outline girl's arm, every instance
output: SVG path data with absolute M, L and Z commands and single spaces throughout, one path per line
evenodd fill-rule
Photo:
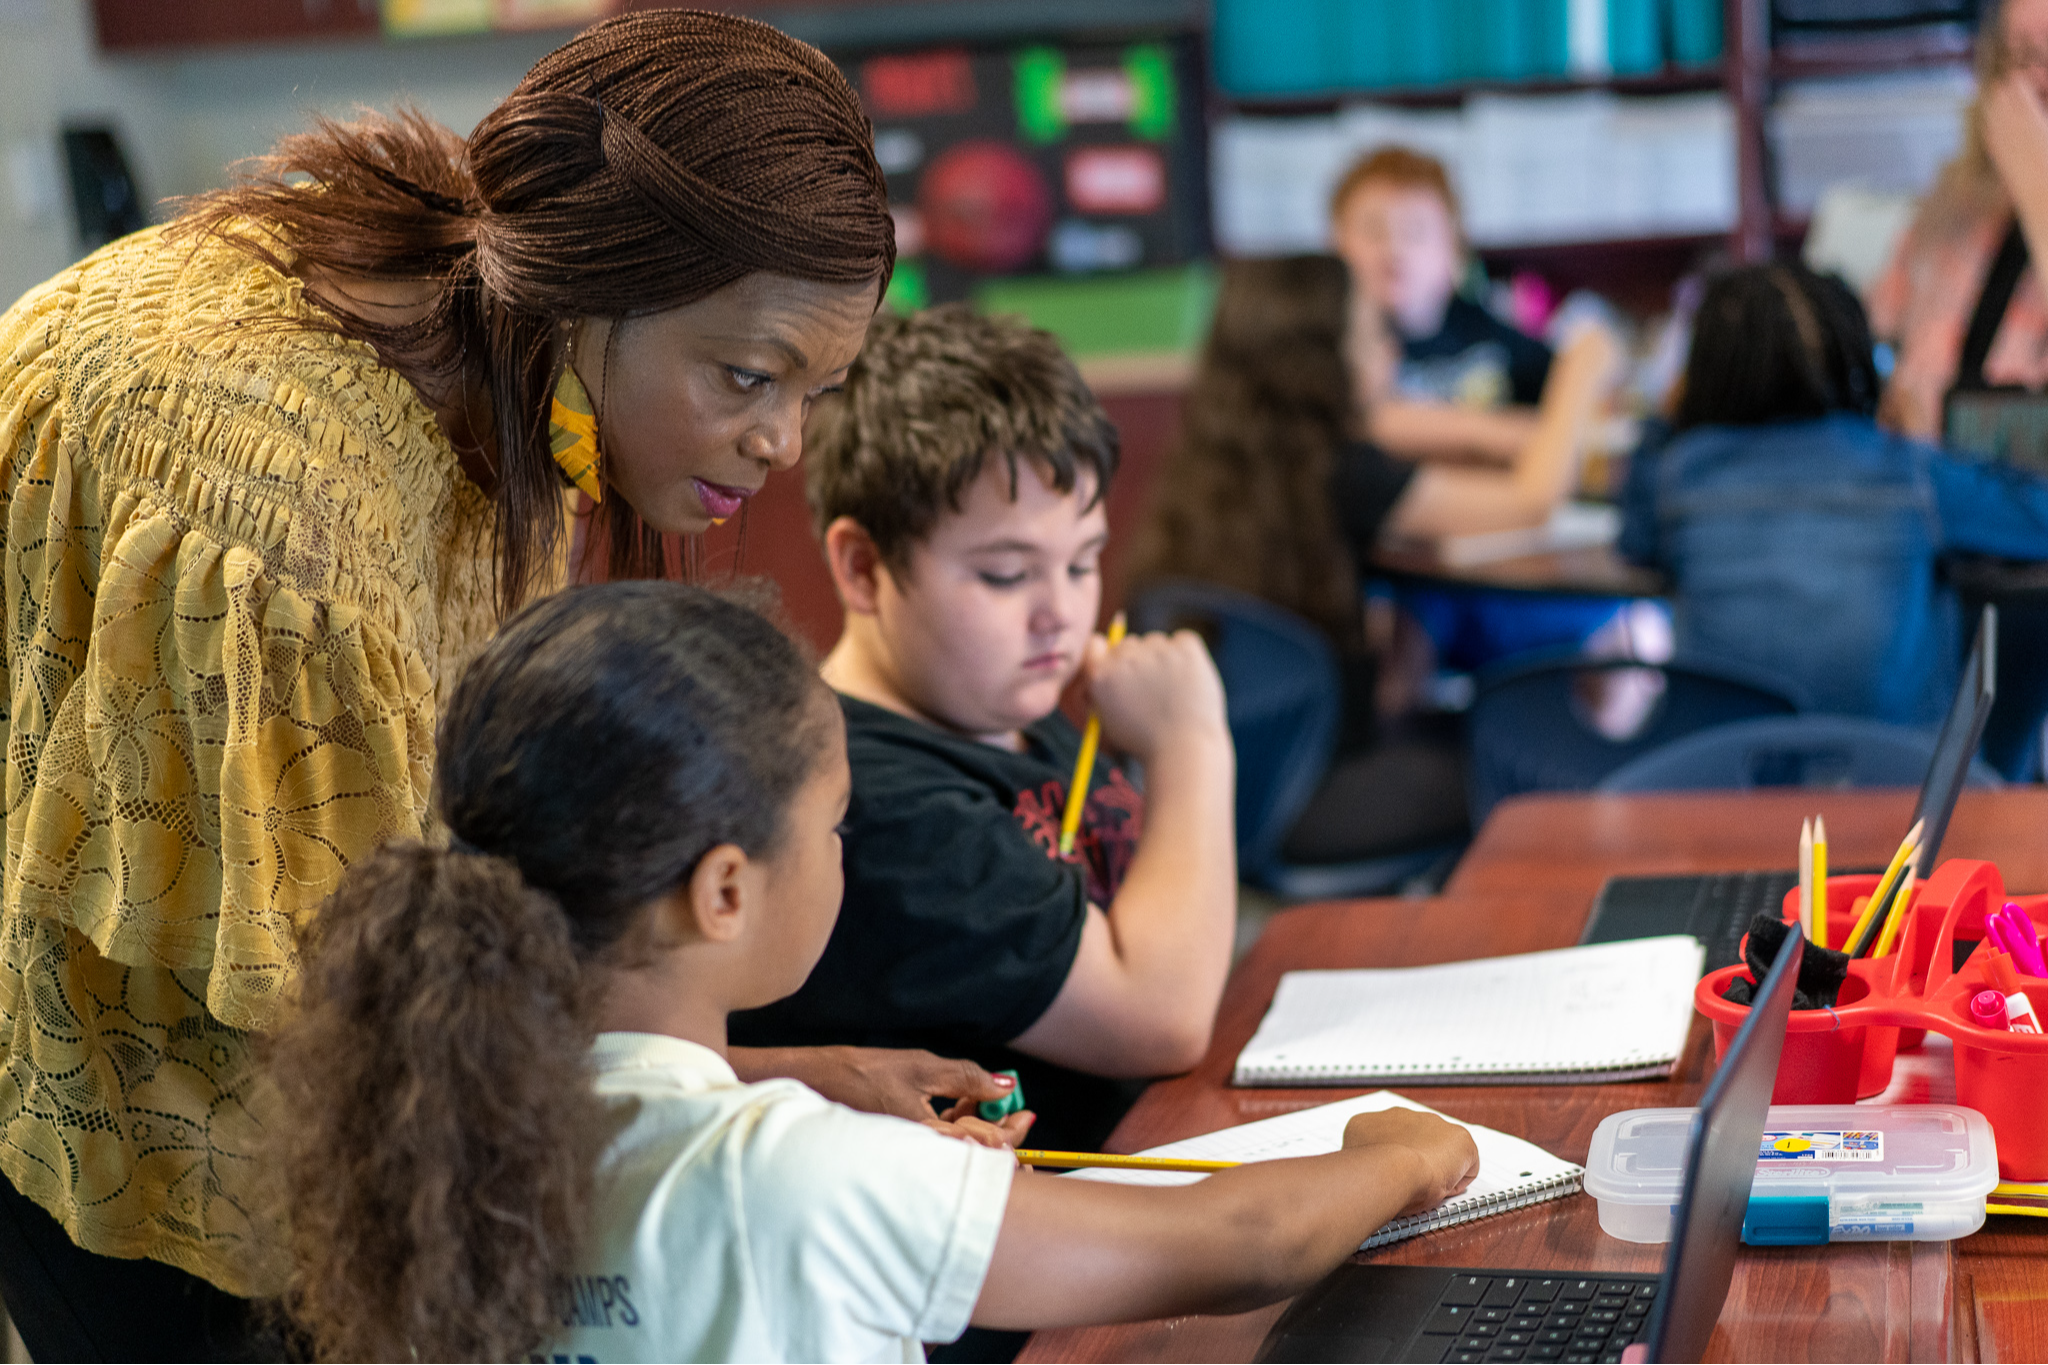
M 1478 1153 L 1467 1130 L 1428 1113 L 1398 1109 L 1354 1116 L 1346 1127 L 1343 1150 L 1331 1155 L 1251 1164 L 1180 1187 L 1141 1187 L 1021 1173 L 1013 1185 L 999 1238 L 972 1320 L 977 1326 L 1020 1330 L 1247 1310 L 1301 1291 L 1354 1252 L 1362 1241 L 1394 1216 L 1434 1206 L 1467 1186 L 1478 1171 Z
M 1390 398 L 1371 404 L 1367 423 L 1369 439 L 1390 453 L 1407 460 L 1466 459 L 1477 456 L 1504 463 L 1515 462 L 1539 431 L 1540 409 L 1528 407 L 1477 409 L 1442 403 Z
M 1388 528 L 1398 535 L 1423 539 L 1525 527 L 1542 523 L 1569 491 L 1580 453 L 1619 362 L 1619 347 L 1603 328 L 1586 328 L 1559 354 L 1547 383 L 1532 435 L 1522 444 L 1511 470 L 1500 472 L 1427 465 L 1419 470 L 1397 503 Z

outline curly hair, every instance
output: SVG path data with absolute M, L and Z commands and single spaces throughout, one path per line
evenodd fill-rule
M 1159 476 L 1156 494 L 1133 551 L 1129 577 L 1134 588 L 1164 576 L 1192 578 L 1236 588 L 1294 611 L 1319 625 L 1343 646 L 1355 645 L 1362 628 L 1355 569 L 1331 508 L 1334 457 L 1357 411 L 1344 361 L 1349 280 L 1344 264 L 1328 255 L 1233 261 L 1224 268 L 1214 322 L 1186 402 L 1182 431 Z
M 562 1329 L 560 1292 L 585 1235 L 602 1136 L 588 1069 L 591 966 L 630 960 L 646 903 L 684 883 L 707 850 L 727 842 L 772 858 L 789 802 L 814 769 L 838 715 L 800 648 L 759 613 L 718 594 L 674 583 L 639 581 L 566 591 L 522 611 L 466 671 L 441 722 L 437 805 L 453 836 L 450 849 L 398 844 L 351 869 L 309 930 L 299 1010 L 265 1045 L 265 1092 L 277 1101 L 266 1128 L 295 1267 L 284 1303 L 323 1359 L 505 1360 L 523 1358 Z
M 1119 463 L 1119 434 L 1055 338 L 1017 318 L 982 316 L 965 304 L 949 304 L 906 315 L 880 314 L 839 396 L 820 404 L 807 439 L 807 493 L 820 533 L 840 516 L 849 516 L 869 534 L 885 562 L 900 570 L 912 546 L 929 534 L 944 509 L 959 510 L 961 497 L 992 456 L 1005 460 L 1014 496 L 1020 459 L 1036 465 L 1059 493 L 1071 492 L 1083 467 L 1095 474 L 1094 501 L 1104 498 Z
M 550 402 L 566 361 L 562 323 L 588 318 L 628 318 L 681 307 L 757 271 L 831 284 L 875 283 L 877 303 L 894 267 L 894 229 L 868 123 L 850 83 L 818 50 L 750 18 L 663 8 L 601 22 L 542 59 L 465 140 L 415 112 L 343 123 L 324 119 L 252 162 L 242 183 L 190 200 L 173 231 L 212 233 L 289 274 L 432 281 L 435 303 L 419 321 L 393 324 L 313 290 L 338 332 L 367 342 L 430 401 L 465 407 L 467 393 L 485 396 L 472 454 L 492 468 L 490 492 L 498 514 L 498 601 L 507 615 L 525 599 L 560 545 L 562 482 L 548 448 Z M 669 556 L 623 497 L 605 498 L 593 543 L 609 547 L 611 577 L 660 576 Z

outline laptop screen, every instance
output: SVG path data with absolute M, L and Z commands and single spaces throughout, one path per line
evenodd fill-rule
M 1661 1362 L 1702 1360 L 1729 1291 L 1781 1054 L 1804 941 L 1795 923 L 1777 955 L 1743 1023 L 1706 1090 L 1690 1135 L 1683 1192 L 1674 1220 L 1672 1240 L 1648 1337 L 1648 1359 Z
M 1923 880 L 1933 872 L 1945 831 L 1977 751 L 1995 696 L 1997 609 L 1989 603 L 1983 607 L 1975 642 L 1966 660 L 1957 692 L 1939 733 L 1936 749 L 1917 802 L 1915 819 L 1926 823 L 1914 874 Z

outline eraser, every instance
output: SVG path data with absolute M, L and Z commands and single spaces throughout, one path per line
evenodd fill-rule
M 1004 1070 L 993 1073 L 998 1076 L 1007 1076 L 1013 1083 L 1007 1095 L 999 1099 L 982 1101 L 978 1104 L 977 1113 L 985 1121 L 996 1122 L 1013 1113 L 1023 1110 L 1026 1106 L 1021 1083 L 1015 1070 Z

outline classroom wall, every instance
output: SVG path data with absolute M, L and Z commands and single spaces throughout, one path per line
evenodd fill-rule
M 0 142 L 7 174 L 0 201 L 0 307 L 71 262 L 78 254 L 69 201 L 55 154 L 58 129 L 69 122 L 106 122 L 118 129 L 146 200 L 189 194 L 220 184 L 230 162 L 265 151 L 280 134 L 302 126 L 309 110 L 344 116 L 360 105 L 383 108 L 405 99 L 464 133 L 517 82 L 534 61 L 564 39 L 563 31 L 437 39 L 406 43 L 347 41 L 274 43 L 105 57 L 95 46 L 90 0 L 0 0 Z M 736 3 L 732 5 L 827 48 L 1012 36 L 1088 26 L 1177 27 L 1198 21 L 1203 0 L 898 0 L 888 3 L 820 8 Z
M 265 151 L 279 135 L 302 126 L 309 110 L 344 116 L 360 104 L 383 108 L 406 99 L 457 130 L 467 131 L 562 34 L 504 35 L 403 44 L 315 42 L 107 57 L 96 50 L 89 0 L 0 0 L 0 147 L 6 150 L 8 174 L 0 201 L 0 307 L 71 263 L 78 253 L 68 193 L 56 156 L 57 131 L 67 123 L 109 123 L 118 131 L 147 201 L 197 192 L 221 183 L 230 162 Z M 922 2 L 826 12 L 764 12 L 764 17 L 823 45 L 927 41 L 944 34 L 970 38 L 1107 21 L 1166 26 L 1189 22 L 1200 0 L 1069 0 L 948 4 Z M 773 578 L 781 585 L 792 622 L 822 651 L 837 638 L 840 615 L 804 505 L 799 475 L 774 479 L 751 511 L 744 553 L 734 539 L 712 542 L 707 566 L 714 575 L 732 568 Z M 1124 468 L 1110 500 L 1113 541 L 1107 569 L 1113 595 L 1118 561 L 1139 519 L 1155 470 L 1178 424 L 1178 396 L 1164 393 L 1111 396 L 1105 403 L 1124 434 Z

